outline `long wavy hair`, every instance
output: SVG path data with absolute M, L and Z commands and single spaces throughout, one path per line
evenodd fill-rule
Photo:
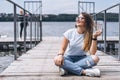
M 92 38 L 93 30 L 94 22 L 91 16 L 89 15 L 91 14 L 85 13 L 81 13 L 85 18 L 85 27 L 84 38 L 84 42 L 83 49 L 84 51 L 88 51 L 90 48 L 92 42 Z

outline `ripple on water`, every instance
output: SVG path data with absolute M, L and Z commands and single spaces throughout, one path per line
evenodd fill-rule
M 3 70 L 4 72 L 4 69 L 8 67 L 14 60 L 14 56 L 12 55 L 8 55 L 4 56 L 0 56 L 0 74 Z

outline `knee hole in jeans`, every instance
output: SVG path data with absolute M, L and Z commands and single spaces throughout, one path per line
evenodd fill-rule
M 91 67 L 91 65 L 88 59 L 86 62 L 89 68 L 90 65 Z
M 99 62 L 99 57 L 95 55 L 91 55 L 92 58 L 96 64 Z

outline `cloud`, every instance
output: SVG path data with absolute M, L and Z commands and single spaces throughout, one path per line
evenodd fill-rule
M 58 0 L 60 1 L 56 0 L 43 0 L 43 12 L 48 13 L 57 13 L 55 14 L 62 13 L 76 13 L 77 11 L 77 0 Z
M 71 14 L 72 13 L 78 13 L 78 1 L 80 0 L 42 0 L 42 6 L 43 4 L 42 9 L 44 14 L 54 14 L 67 13 Z M 96 11 L 97 12 L 98 12 L 107 8 L 113 5 L 114 4 L 118 3 L 119 1 L 120 3 L 120 0 L 86 0 L 89 1 L 95 2 L 96 8 L 95 7 Z M 0 10 L 1 12 L 5 12 L 9 13 L 13 12 L 13 5 L 12 5 L 5 0 L 0 0 L 0 4 L 1 2 L 0 6 Z M 11 1 L 15 1 L 15 2 L 23 7 L 24 5 L 24 1 L 30 1 L 28 0 L 13 0 Z M 31 0 L 33 1 L 35 0 Z M 83 1 L 85 0 L 81 0 Z

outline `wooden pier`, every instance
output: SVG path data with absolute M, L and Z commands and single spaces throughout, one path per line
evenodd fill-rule
M 0 44 L 13 44 L 14 42 L 14 38 L 12 37 L 6 37 L 4 38 L 0 38 Z M 24 42 L 24 38 L 17 38 L 17 42 L 19 43 L 23 43 Z M 30 43 L 30 38 L 28 36 L 26 39 L 26 43 Z M 37 40 L 34 38 L 32 38 L 32 42 L 35 42 Z
M 58 67 L 54 65 L 53 59 L 54 57 L 57 53 L 60 48 L 61 44 L 62 37 L 44 37 L 42 42 L 40 43 L 35 47 L 30 50 L 25 54 L 24 54 L 16 60 L 7 68 L 0 74 L 0 80 L 112 80 L 117 79 L 115 80 L 120 80 L 120 61 L 117 60 L 117 58 L 115 58 L 102 52 L 98 51 L 97 50 L 97 54 L 100 58 L 100 61 L 96 67 L 100 69 L 101 71 L 101 77 L 96 77 L 78 76 L 73 75 L 69 76 L 65 76 L 63 77 L 59 76 L 59 72 Z
M 14 48 L 14 38 L 12 37 L 5 37 L 1 38 L 0 36 L 0 51 L 6 52 L 12 50 L 13 52 Z M 36 38 L 32 38 L 31 41 L 29 37 L 27 37 L 25 41 L 26 41 L 26 47 L 28 51 L 31 47 L 29 46 L 33 46 L 32 47 L 39 43 L 40 41 L 40 40 Z M 17 38 L 17 49 L 20 50 L 24 49 L 24 38 Z

